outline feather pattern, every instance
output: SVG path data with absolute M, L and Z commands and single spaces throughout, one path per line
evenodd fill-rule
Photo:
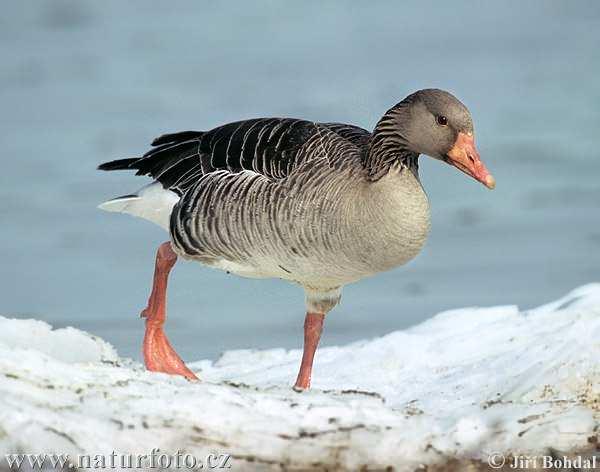
M 342 123 L 320 123 L 288 118 L 263 118 L 230 123 L 205 132 L 188 131 L 164 135 L 153 141 L 154 148 L 141 157 L 110 162 L 100 166 L 102 170 L 135 169 L 138 175 L 149 175 L 180 198 L 171 211 L 169 230 L 174 249 L 181 256 L 248 277 L 278 277 L 294 281 L 304 286 L 310 299 L 323 292 L 323 298 L 335 304 L 339 298 L 338 287 L 345 284 L 404 263 L 416 255 L 424 243 L 429 227 L 428 203 L 420 184 L 413 155 L 394 148 L 362 128 Z M 386 119 L 381 119 L 379 133 L 387 133 Z
M 428 205 L 417 178 L 398 165 L 387 178 L 382 178 L 375 186 L 367 179 L 362 163 L 363 149 L 326 126 L 316 126 L 313 134 L 294 155 L 294 166 L 285 179 L 279 178 L 281 167 L 275 166 L 241 170 L 236 173 L 220 170 L 205 174 L 190 187 L 172 211 L 170 230 L 172 240 L 181 255 L 226 270 L 250 277 L 280 277 L 300 283 L 304 286 L 331 289 L 405 262 L 419 252 L 428 230 Z M 399 207 L 392 217 L 386 213 L 389 199 Z M 368 222 L 365 227 L 357 226 L 358 221 Z M 365 139 L 358 133 L 353 137 Z M 413 193 L 419 198 L 411 199 Z
M 284 118 L 264 118 L 247 120 L 227 124 L 206 132 L 188 131 L 163 135 L 153 141 L 154 148 L 139 158 L 122 159 L 100 165 L 100 170 L 131 169 L 137 170 L 137 175 L 148 175 L 162 183 L 164 187 L 181 195 L 197 182 L 202 175 L 221 170 L 235 173 L 245 170 L 250 170 L 273 179 L 281 179 L 287 177 L 295 167 L 312 156 L 304 151 L 311 138 L 318 133 L 319 128 L 330 130 L 352 143 L 359 145 L 366 144 L 371 134 L 362 128 L 336 123 L 319 124 L 303 120 Z
M 467 108 L 450 93 L 436 89 L 424 89 L 411 94 L 384 114 L 371 132 L 353 125 L 341 123 L 322 123 L 290 118 L 260 118 L 234 122 L 206 131 L 185 131 L 162 135 L 154 140 L 152 149 L 142 156 L 103 163 L 99 168 L 103 170 L 131 169 L 154 178 L 153 183 L 137 192 L 102 204 L 104 210 L 129 213 L 153 221 L 169 231 L 172 247 L 179 256 L 244 276 L 261 278 L 276 277 L 295 282 L 304 287 L 308 312 L 325 314 L 339 302 L 342 285 L 402 265 L 417 255 L 423 246 L 429 230 L 429 203 L 419 179 L 418 158 L 421 153 L 458 166 L 468 157 L 475 166 L 472 118 Z M 493 179 L 489 174 L 485 178 L 468 173 L 492 189 Z

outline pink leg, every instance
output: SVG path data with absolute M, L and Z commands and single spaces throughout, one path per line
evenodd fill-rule
M 163 325 L 166 319 L 166 293 L 168 276 L 178 257 L 172 249 L 170 242 L 164 242 L 159 248 L 157 252 L 153 285 L 147 308 L 142 311 L 141 316 L 146 318 L 146 327 L 143 345 L 143 353 L 145 364 L 148 370 L 183 376 L 191 380 L 199 380 L 196 376 L 184 363 L 171 346 L 163 330 Z
M 319 313 L 313 313 L 307 312 L 304 325 L 304 349 L 300 368 L 294 389 L 299 390 L 304 390 L 310 388 L 312 368 L 314 356 L 321 336 L 325 314 Z

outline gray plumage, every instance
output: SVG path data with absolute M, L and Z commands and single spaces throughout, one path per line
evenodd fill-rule
M 189 131 L 163 136 L 154 141 L 155 148 L 142 157 L 109 162 L 100 166 L 102 170 L 135 169 L 140 174 L 149 175 L 159 182 L 149 190 L 104 204 L 104 209 L 131 213 L 157 222 L 169 230 L 174 251 L 182 257 L 247 277 L 277 277 L 298 283 L 306 289 L 308 310 L 328 311 L 339 301 L 341 286 L 403 264 L 419 253 L 429 232 L 429 204 L 418 177 L 418 157 L 421 152 L 444 161 L 459 132 L 473 133 L 473 125 L 467 108 L 448 92 L 430 89 L 416 92 L 386 112 L 372 133 L 356 126 L 337 123 L 320 123 L 284 118 L 257 119 L 228 124 L 206 132 Z M 436 121 L 442 113 L 450 125 L 439 126 Z

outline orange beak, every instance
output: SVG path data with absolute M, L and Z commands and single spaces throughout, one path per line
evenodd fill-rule
M 479 154 L 475 146 L 473 136 L 465 133 L 459 132 L 458 136 L 454 145 L 451 150 L 447 153 L 448 163 L 449 163 L 471 177 L 480 182 L 490 189 L 495 189 L 495 179 L 489 172 L 481 161 Z

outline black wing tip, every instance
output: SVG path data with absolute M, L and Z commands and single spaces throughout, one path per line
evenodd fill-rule
M 180 132 L 164 134 L 154 139 L 151 144 L 153 146 L 157 146 L 165 144 L 181 142 L 187 140 L 200 138 L 204 133 L 200 131 L 184 131 Z
M 130 169 L 132 164 L 138 161 L 139 158 L 128 158 L 126 159 L 122 159 L 106 162 L 98 165 L 97 169 L 104 171 L 123 170 Z
M 152 146 L 157 146 L 171 142 L 170 138 L 171 134 L 164 134 L 154 139 L 151 143 Z

